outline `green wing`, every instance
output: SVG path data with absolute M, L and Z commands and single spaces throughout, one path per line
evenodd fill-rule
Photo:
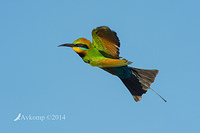
M 119 51 L 120 43 L 118 38 L 116 34 L 117 33 L 113 31 L 109 28 L 105 26 L 101 26 L 103 27 L 98 27 L 95 29 L 93 29 L 92 34 L 93 40 L 93 44 L 96 48 L 96 49 L 100 51 L 102 55 L 104 55 L 106 57 L 110 58 L 119 59 Z

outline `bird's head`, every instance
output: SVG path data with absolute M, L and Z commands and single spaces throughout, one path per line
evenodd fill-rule
M 80 38 L 76 40 L 72 43 L 68 43 L 60 45 L 58 47 L 62 46 L 71 47 L 72 47 L 72 48 L 79 56 L 83 58 L 87 53 L 91 45 L 91 42 L 88 40 L 84 38 Z

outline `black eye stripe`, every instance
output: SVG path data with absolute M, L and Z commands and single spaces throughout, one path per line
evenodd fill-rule
M 79 43 L 81 44 L 76 44 L 75 46 L 84 48 L 89 49 L 87 45 L 83 44 Z

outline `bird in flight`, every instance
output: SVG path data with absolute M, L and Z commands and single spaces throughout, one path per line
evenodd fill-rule
M 66 43 L 58 46 L 58 47 L 63 46 L 70 47 L 82 58 L 85 63 L 89 63 L 91 66 L 95 66 L 100 68 L 120 78 L 121 80 L 130 92 L 136 102 L 140 101 L 142 99 L 142 95 L 146 93 L 148 89 L 152 90 L 160 97 L 166 102 L 166 100 L 153 90 L 150 86 L 154 81 L 156 76 L 157 75 L 159 71 L 155 69 L 154 70 L 142 69 L 127 66 L 132 63 L 125 59 L 120 59 L 119 55 L 119 51 L 120 43 L 118 38 L 116 32 L 112 31 L 109 27 L 103 26 L 92 30 L 92 43 L 88 40 L 84 38 L 80 38 L 76 40 L 72 43 Z

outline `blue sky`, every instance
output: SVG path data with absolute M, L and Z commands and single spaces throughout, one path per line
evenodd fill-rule
M 12 0 L 0 0 L 0 23 L 1 27 L 0 34 L 1 38 L 0 53 L 0 107 L 0 132 L 8 133 L 25 132 L 33 133 L 38 132 L 93 133 L 112 132 L 119 133 L 124 132 L 128 133 L 137 132 L 144 133 L 148 132 L 159 133 L 179 132 L 184 133 L 199 133 L 200 113 L 199 98 L 200 88 L 199 84 L 200 66 L 199 55 L 200 45 L 200 7 L 200 1 L 196 0 L 185 1 L 179 0 L 158 1 L 156 0 L 129 0 L 125 1 L 107 0 L 98 1 L 90 0 L 81 1 L 75 0 L 71 1 L 65 0 L 38 0 L 32 1 L 20 0 L 16 1 Z M 116 77 L 107 73 L 96 67 L 92 67 L 84 63 L 78 55 L 70 48 L 58 48 L 57 45 L 68 42 L 72 42 L 78 38 L 83 37 L 91 40 L 91 33 L 92 29 L 103 25 L 108 26 L 118 34 L 121 43 L 120 56 L 132 61 L 131 67 L 151 69 L 159 69 L 160 71 L 152 87 L 155 90 L 161 95 L 167 99 L 167 103 L 163 102 L 155 93 L 150 90 L 143 97 L 142 101 L 136 103 L 122 82 Z M 37 120 L 24 120 L 12 121 L 17 117 L 19 113 L 24 116 L 43 116 L 47 119 L 43 121 Z M 65 120 L 47 120 L 48 115 L 58 115 L 65 116 Z

